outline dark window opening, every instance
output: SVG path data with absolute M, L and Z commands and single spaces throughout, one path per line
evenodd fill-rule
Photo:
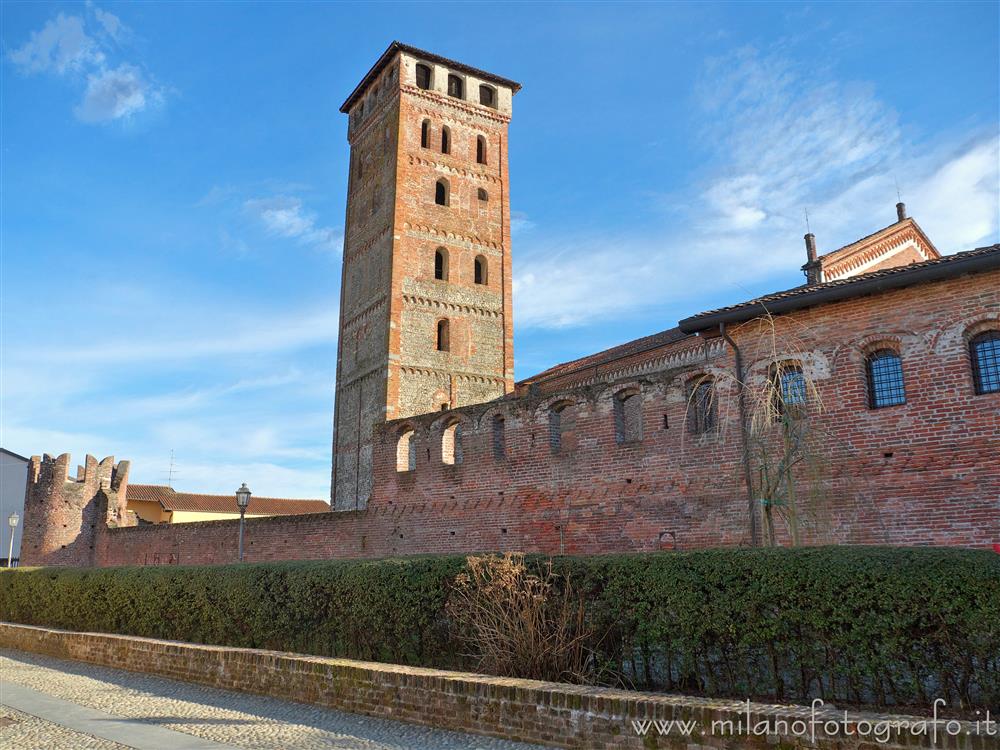
M 449 322 L 446 318 L 437 322 L 437 336 L 436 347 L 438 351 L 450 352 L 450 329 Z
M 476 160 L 478 164 L 483 164 L 484 166 L 487 162 L 486 155 L 486 139 L 482 136 L 477 136 Z
M 869 354 L 866 358 L 866 369 L 868 385 L 868 408 L 875 409 L 906 403 L 904 380 L 900 357 L 896 352 L 890 349 L 882 349 Z
M 418 88 L 423 89 L 429 89 L 431 84 L 431 69 L 428 65 L 418 63 L 416 66 L 416 83 Z
M 474 283 L 481 285 L 487 283 L 487 263 L 485 258 L 479 255 L 474 262 Z
M 480 104 L 486 106 L 493 108 L 496 108 L 496 92 L 492 87 L 485 85 L 480 85 L 479 91 L 480 99 Z
M 427 120 L 423 120 L 421 128 L 421 147 L 425 148 L 429 148 L 430 144 L 430 122 Z
M 974 384 L 976 395 L 982 395 L 1000 392 L 1000 331 L 990 330 L 973 337 L 970 342 L 970 354 L 972 362 Z
M 435 253 L 434 268 L 434 278 L 437 280 L 447 280 L 448 274 L 448 266 L 447 251 L 443 248 L 438 248 Z
M 448 185 L 445 180 L 438 180 L 436 184 L 435 193 L 435 203 L 438 205 L 445 206 L 449 205 Z
M 486 190 L 480 187 L 477 192 L 477 196 L 480 201 L 484 202 L 488 202 L 488 194 Z
M 441 152 L 444 154 L 450 154 L 450 131 L 447 127 L 443 127 L 441 135 Z
M 457 98 L 463 98 L 463 80 L 459 77 L 449 73 L 448 80 L 448 84 L 447 89 L 448 95 Z

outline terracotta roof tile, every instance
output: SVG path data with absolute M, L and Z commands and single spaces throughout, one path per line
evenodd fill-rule
M 170 511 L 187 511 L 213 513 L 238 513 L 234 494 L 224 495 L 215 495 L 178 492 L 168 486 L 132 484 L 127 487 L 127 500 L 159 502 L 164 509 Z M 291 515 L 324 512 L 331 510 L 329 504 L 323 500 L 310 500 L 275 498 L 252 496 L 247 512 L 248 515 Z

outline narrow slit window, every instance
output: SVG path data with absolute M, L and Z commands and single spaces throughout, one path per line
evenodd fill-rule
M 444 154 L 450 154 L 451 150 L 450 130 L 446 127 L 442 127 L 441 136 L 441 152 Z
M 494 415 L 492 426 L 493 448 L 493 452 L 495 460 L 502 460 L 506 457 L 505 434 L 505 418 L 499 415 Z
M 447 251 L 443 248 L 439 248 L 435 251 L 434 268 L 434 278 L 437 280 L 447 280 L 448 276 L 448 258 Z
M 482 256 L 476 256 L 474 263 L 474 283 L 478 285 L 487 284 L 487 260 Z
M 449 186 L 447 181 L 443 179 L 437 181 L 435 189 L 435 203 L 438 205 L 445 206 L 449 205 Z
M 487 146 L 485 137 L 481 136 L 477 136 L 476 157 L 477 164 L 487 165 Z
M 461 430 L 461 424 L 457 421 L 445 427 L 442 434 L 442 462 L 449 465 L 462 464 Z
M 430 147 L 430 120 L 423 120 L 421 127 L 421 147 L 426 148 Z
M 406 429 L 400 434 L 397 444 L 397 455 L 396 466 L 397 472 L 405 472 L 415 470 L 415 451 L 413 443 L 414 430 L 410 429 Z
M 450 350 L 450 327 L 448 319 L 441 319 L 437 324 L 436 347 L 438 351 L 446 352 Z

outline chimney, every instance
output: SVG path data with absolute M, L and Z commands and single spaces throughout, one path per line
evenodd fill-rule
M 905 204 L 902 202 L 897 202 L 896 207 L 898 221 L 904 221 L 907 217 Z
M 808 233 L 804 237 L 807 251 L 808 263 L 816 262 L 817 256 L 815 238 L 814 234 Z
M 818 284 L 821 279 L 821 263 L 818 261 L 815 237 L 810 231 L 804 237 L 807 253 L 807 263 L 801 268 L 805 272 L 808 284 Z

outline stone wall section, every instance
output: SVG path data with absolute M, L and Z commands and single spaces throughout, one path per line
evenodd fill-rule
M 926 723 L 928 717 L 843 712 L 821 707 L 813 715 L 809 707 L 763 704 L 600 688 L 260 650 L 222 647 L 106 634 L 75 632 L 0 623 L 0 646 L 55 657 L 150 674 L 220 688 L 297 701 L 363 715 L 574 750 L 647 750 L 651 748 L 743 750 L 768 748 L 850 750 L 947 747 L 956 750 L 994 750 L 1000 747 L 1000 736 L 977 732 L 973 722 L 955 722 L 956 736 L 949 736 L 942 721 L 935 746 L 933 734 L 890 736 L 888 742 L 876 743 L 871 735 L 873 726 L 889 720 Z M 648 722 L 695 722 L 688 733 L 662 737 Z M 757 736 L 736 730 L 740 722 L 751 727 L 767 721 L 774 731 Z M 827 721 L 844 722 L 836 735 L 826 736 L 822 725 Z M 635 731 L 634 722 L 647 723 L 645 735 Z

